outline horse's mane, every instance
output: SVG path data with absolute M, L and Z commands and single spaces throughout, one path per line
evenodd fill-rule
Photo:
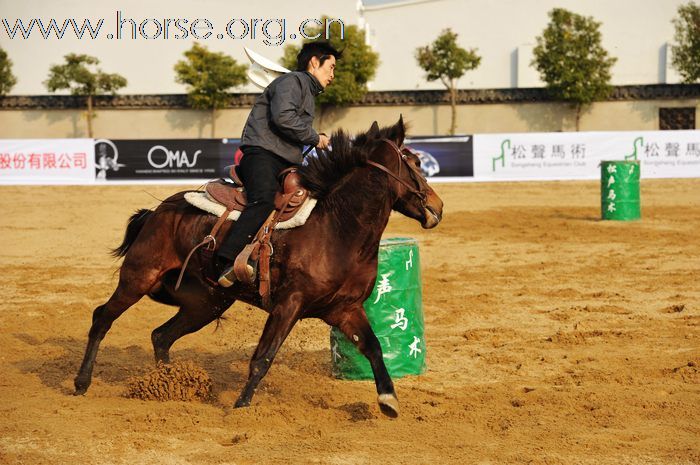
M 366 132 L 357 134 L 353 140 L 346 131 L 340 130 L 333 133 L 331 137 L 332 151 L 317 151 L 318 157 L 310 156 L 306 158 L 307 164 L 300 167 L 298 171 L 303 186 L 308 189 L 312 197 L 321 200 L 328 196 L 338 182 L 357 167 L 365 164 L 370 153 L 374 151 L 383 139 L 396 140 L 404 136 L 405 127 L 402 120 L 393 126 L 383 127 L 377 131 L 371 129 Z

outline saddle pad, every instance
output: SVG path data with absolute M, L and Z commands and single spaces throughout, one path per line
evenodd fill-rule
M 224 206 L 209 199 L 205 192 L 189 192 L 184 195 L 187 202 L 200 209 L 219 217 L 226 211 Z M 289 229 L 303 225 L 308 218 L 316 204 L 317 200 L 310 197 L 308 197 L 299 209 L 295 216 L 288 220 L 277 224 L 275 229 Z M 232 211 L 228 216 L 227 220 L 236 221 L 240 216 L 240 211 Z

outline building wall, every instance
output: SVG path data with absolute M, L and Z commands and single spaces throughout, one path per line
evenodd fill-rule
M 673 26 L 671 22 L 683 0 L 438 0 L 400 2 L 387 5 L 367 7 L 360 13 L 354 0 L 330 0 L 320 3 L 313 0 L 249 2 L 222 0 L 202 0 L 195 2 L 180 0 L 131 0 L 88 2 L 82 0 L 32 1 L 0 0 L 0 10 L 11 26 L 17 18 L 42 18 L 47 24 L 52 17 L 62 24 L 64 19 L 75 18 L 81 25 L 84 18 L 105 19 L 103 34 L 100 39 L 76 38 L 70 29 L 62 39 L 43 39 L 35 30 L 30 39 L 8 38 L 4 27 L 0 28 L 0 46 L 8 52 L 19 80 L 11 95 L 35 95 L 47 93 L 44 84 L 51 64 L 61 63 L 66 53 L 85 53 L 99 57 L 103 70 L 123 74 L 130 82 L 121 94 L 158 94 L 183 93 L 186 89 L 174 81 L 173 66 L 196 41 L 191 38 L 180 40 L 173 38 L 108 40 L 105 36 L 116 29 L 117 10 L 123 17 L 140 21 L 151 18 L 161 20 L 178 18 L 210 20 L 216 31 L 221 31 L 230 19 L 285 19 L 285 41 L 277 45 L 267 45 L 259 27 L 255 38 L 217 40 L 214 36 L 201 42 L 211 49 L 227 53 L 242 63 L 248 63 L 243 51 L 245 45 L 275 61 L 282 56 L 284 45 L 300 42 L 290 38 L 304 19 L 317 18 L 324 14 L 341 19 L 348 25 L 364 22 L 368 28 L 370 44 L 380 55 L 381 63 L 370 90 L 440 89 L 440 82 L 427 83 L 414 57 L 415 48 L 431 43 L 444 28 L 451 28 L 459 34 L 459 44 L 466 48 L 476 48 L 483 59 L 479 68 L 466 74 L 457 84 L 463 89 L 525 87 L 537 86 L 540 78 L 530 65 L 532 47 L 549 20 L 547 12 L 558 6 L 600 20 L 604 47 L 619 60 L 611 71 L 614 85 L 674 83 L 678 78 L 666 66 L 668 55 L 665 44 L 673 41 Z M 273 37 L 280 29 L 270 25 L 269 32 Z M 240 91 L 256 91 L 249 84 Z M 242 29 L 235 29 L 234 33 L 242 34 Z M 154 33 L 152 24 L 147 32 Z
M 95 138 L 119 138 L 138 139 L 161 138 L 211 138 L 211 121 L 209 112 L 181 109 L 109 109 L 97 111 L 97 117 L 93 119 L 93 133 Z M 85 111 L 74 109 L 66 110 L 21 110 L 0 112 L 0 138 L 63 138 L 88 137 Z M 217 137 L 239 137 L 250 109 L 227 109 L 219 112 L 217 119 Z
M 395 89 L 436 89 L 441 87 L 440 81 L 426 83 L 414 57 L 416 47 L 430 44 L 446 27 L 459 34 L 458 41 L 463 48 L 476 48 L 483 61 L 476 70 L 467 72 L 459 81 L 459 88 L 486 88 L 530 87 L 541 85 L 537 71 L 530 65 L 533 47 L 549 21 L 548 12 L 555 8 L 564 8 L 585 16 L 591 16 L 601 23 L 602 44 L 610 55 L 619 58 L 612 70 L 612 85 L 623 85 L 677 82 L 677 76 L 666 72 L 666 43 L 673 41 L 674 31 L 672 20 L 677 14 L 677 9 L 686 0 L 499 0 L 426 0 L 406 3 L 402 6 L 386 5 L 366 8 L 362 16 L 368 25 L 371 45 L 381 53 L 382 64 L 372 85 L 372 90 Z
M 284 46 L 291 43 L 299 44 L 301 40 L 289 38 L 293 34 L 299 36 L 298 26 L 307 19 L 320 18 L 323 13 L 355 25 L 357 17 L 356 3 L 351 0 L 329 0 L 321 4 L 315 0 L 267 0 L 260 2 L 221 0 L 104 0 L 89 2 L 82 0 L 34 0 L 30 1 L 0 0 L 0 19 L 6 18 L 12 28 L 19 17 L 27 23 L 32 18 L 40 19 L 46 27 L 53 18 L 61 26 L 64 20 L 75 18 L 80 28 L 86 17 L 96 26 L 100 18 L 104 20 L 98 39 L 91 39 L 86 32 L 82 38 L 76 38 L 71 26 L 60 40 L 53 36 L 44 40 L 36 27 L 28 39 L 23 39 L 18 32 L 14 39 L 9 38 L 4 27 L 0 25 L 0 45 L 14 63 L 14 73 L 19 80 L 11 95 L 35 95 L 48 93 L 42 82 L 47 79 L 50 66 L 64 62 L 63 56 L 69 53 L 89 54 L 101 60 L 100 67 L 106 72 L 123 74 L 129 84 L 119 92 L 125 94 L 152 94 L 185 93 L 185 86 L 175 82 L 174 65 L 196 41 L 214 51 L 226 53 L 246 66 L 249 62 L 242 48 L 248 47 L 276 62 L 282 57 Z M 190 34 L 180 39 L 175 37 L 179 30 L 171 26 L 167 40 L 162 33 L 158 38 L 145 39 L 138 32 L 136 40 L 131 38 L 131 22 L 124 23 L 121 40 L 116 38 L 118 11 L 122 20 L 133 20 L 138 24 L 147 20 L 144 30 L 147 36 L 154 37 L 157 31 L 154 20 L 164 25 L 166 19 L 188 20 L 187 26 L 197 19 L 209 20 L 215 32 L 208 39 L 197 40 Z M 234 20 L 231 30 L 236 39 L 225 36 L 220 40 L 216 35 L 225 31 L 227 22 Z M 256 18 L 255 38 L 251 29 L 246 34 L 242 21 L 251 26 Z M 255 86 L 248 84 L 237 91 L 258 91 Z M 284 24 L 285 30 L 284 39 L 278 39 Z M 263 34 L 263 27 L 268 19 L 267 35 Z M 107 34 L 114 34 L 112 39 L 107 39 Z
M 573 111 L 562 103 L 527 103 L 499 104 L 459 105 L 457 109 L 457 133 L 544 132 L 570 131 L 575 129 Z M 102 109 L 94 120 L 94 137 L 99 138 L 211 138 L 210 113 L 181 109 Z M 367 130 L 374 119 L 382 125 L 394 124 L 401 114 L 409 124 L 411 135 L 443 135 L 448 132 L 451 114 L 449 105 L 400 105 L 382 106 L 372 105 L 330 110 L 317 117 L 317 128 L 326 132 L 341 128 L 353 133 Z M 658 111 L 659 107 L 696 107 L 696 113 L 700 103 L 700 97 L 680 100 L 654 100 L 598 102 L 582 115 L 580 130 L 587 131 L 655 130 L 659 128 Z M 84 111 L 74 109 L 64 110 L 12 110 L 0 111 L 0 138 L 60 138 L 87 137 Z M 218 113 L 216 137 L 240 137 L 249 108 L 224 109 Z

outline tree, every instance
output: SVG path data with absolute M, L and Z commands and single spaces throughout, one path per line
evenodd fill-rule
M 341 23 L 331 21 L 328 36 L 328 41 L 333 47 L 342 52 L 342 56 L 336 65 L 334 82 L 325 91 L 315 99 L 320 108 L 320 119 L 322 119 L 324 107 L 332 106 L 343 106 L 360 101 L 368 91 L 367 83 L 374 77 L 379 63 L 379 55 L 366 44 L 364 38 L 364 32 L 354 25 L 342 25 L 342 38 L 341 34 Z M 281 60 L 281 64 L 290 70 L 296 70 L 297 64 L 296 56 L 301 49 L 301 45 L 287 45 L 284 50 L 284 54 Z M 302 43 L 312 42 L 326 37 L 325 27 L 309 24 L 304 31 L 309 38 L 318 35 L 320 39 L 304 39 Z M 324 15 L 320 21 L 325 25 L 329 21 L 329 17 Z
M 678 17 L 673 19 L 673 23 L 675 27 L 675 40 L 678 45 L 672 46 L 673 56 L 672 64 L 678 71 L 685 83 L 692 83 L 700 80 L 700 7 L 692 1 L 684 5 L 679 6 L 678 11 Z
M 476 53 L 476 49 L 466 50 L 457 44 L 457 34 L 448 29 L 444 30 L 430 46 L 419 47 L 415 53 L 416 60 L 421 68 L 427 72 L 426 80 L 431 81 L 440 80 L 450 93 L 451 115 L 450 135 L 454 135 L 456 128 L 456 116 L 457 82 L 467 71 L 477 68 L 481 61 L 481 57 Z
M 236 60 L 231 57 L 220 52 L 211 52 L 205 47 L 196 42 L 193 47 L 184 53 L 186 59 L 177 62 L 174 68 L 176 75 L 176 82 L 187 85 L 188 101 L 192 108 L 211 111 L 211 137 L 215 137 L 216 123 L 216 110 L 225 107 L 230 98 L 229 90 L 242 85 L 247 82 L 246 66 L 238 64 Z
M 7 53 L 0 47 L 0 96 L 3 96 L 10 92 L 12 88 L 16 83 L 16 77 L 12 73 L 12 61 L 8 57 Z
M 44 82 L 49 92 L 65 89 L 69 89 L 72 95 L 85 96 L 87 104 L 88 137 L 93 138 L 92 124 L 94 96 L 109 93 L 114 95 L 118 89 L 126 86 L 127 81 L 122 75 L 105 73 L 95 67 L 100 63 L 98 59 L 89 55 L 69 54 L 64 56 L 66 63 L 62 65 L 51 65 L 49 79 Z
M 550 95 L 558 100 L 570 103 L 576 111 L 576 130 L 579 130 L 581 111 L 595 101 L 604 99 L 613 91 L 609 83 L 611 78 L 610 70 L 617 59 L 609 56 L 601 43 L 600 23 L 590 17 L 585 17 L 560 8 L 555 8 L 549 12 L 550 21 L 542 35 L 537 37 L 537 45 L 534 50 L 533 64 L 539 72 L 542 80 L 546 83 Z

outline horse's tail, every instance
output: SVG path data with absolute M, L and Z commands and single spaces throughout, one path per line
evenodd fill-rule
M 131 216 L 128 222 L 123 242 L 120 246 L 112 250 L 111 253 L 115 258 L 123 257 L 127 252 L 137 237 L 143 226 L 152 213 L 155 213 L 151 210 L 147 209 L 140 209 Z

